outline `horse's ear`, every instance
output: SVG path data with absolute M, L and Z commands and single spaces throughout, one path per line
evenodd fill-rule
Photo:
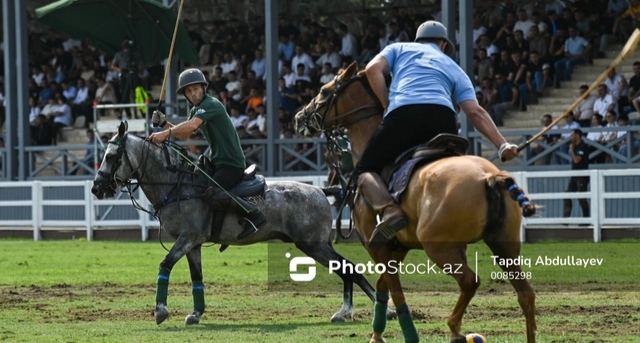
M 127 130 L 127 122 L 125 121 L 126 122 L 121 122 L 118 129 L 118 137 L 122 138 Z
M 342 74 L 341 79 L 342 82 L 351 78 L 357 73 L 358 69 L 357 63 L 354 61 L 346 68 Z

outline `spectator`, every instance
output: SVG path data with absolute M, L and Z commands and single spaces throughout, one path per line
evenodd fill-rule
M 597 97 L 594 103 L 593 110 L 603 116 L 606 116 L 607 112 L 612 110 L 615 114 L 615 103 L 612 97 L 608 92 L 608 87 L 604 84 L 600 84 L 597 89 Z
M 590 128 L 594 129 L 603 127 L 603 116 L 597 113 L 593 113 L 590 123 Z M 588 132 L 586 138 L 591 141 L 602 144 L 604 143 L 600 141 L 601 136 L 601 132 L 593 131 Z M 606 161 L 607 154 L 602 152 L 598 152 L 596 156 L 590 159 L 590 163 L 605 163 Z M 595 146 L 591 146 L 590 153 L 594 153 L 598 150 Z
M 289 36 L 282 33 L 280 33 L 279 39 L 280 41 L 278 50 L 279 58 L 285 62 L 291 62 L 295 54 L 295 43 L 289 39 Z
M 564 57 L 555 63 L 555 68 L 556 76 L 560 82 L 567 80 L 570 81 L 573 70 L 575 65 L 584 64 L 592 45 L 582 37 L 578 36 L 578 32 L 574 25 L 568 28 L 569 37 L 565 42 Z
M 341 38 L 341 48 L 338 53 L 342 58 L 342 62 L 350 63 L 356 59 L 358 53 L 357 50 L 357 41 L 355 37 L 349 32 L 347 26 L 344 24 L 340 24 L 338 27 L 338 32 Z M 393 36 L 393 29 L 392 34 Z M 295 65 L 295 63 L 292 64 Z
M 628 83 L 629 87 L 628 96 L 628 102 L 633 105 L 633 107 L 636 111 L 640 112 L 640 105 L 638 102 L 640 95 L 640 61 L 636 61 L 633 65 L 633 75 L 630 79 Z
M 245 114 L 241 114 L 238 106 L 232 106 L 229 111 L 231 122 L 236 129 L 237 131 L 238 127 L 242 126 L 246 124 L 249 118 L 249 116 Z
M 489 113 L 496 126 L 503 126 L 503 118 L 508 110 L 512 110 L 517 108 L 518 100 L 518 90 L 514 83 L 506 79 L 502 73 L 496 73 L 495 78 L 497 86 L 496 86 L 499 102 L 491 107 Z
M 375 25 L 372 24 L 368 25 L 364 35 L 361 37 L 360 42 L 361 52 L 357 59 L 359 65 L 366 65 L 380 50 L 379 39 L 380 41 L 380 35 Z
M 486 49 L 487 54 L 490 58 L 493 54 L 497 54 L 501 52 L 500 51 L 498 47 L 491 43 L 489 36 L 485 34 L 480 36 L 479 44 L 479 48 L 483 48 Z
M 62 95 L 66 97 L 69 101 L 73 102 L 74 101 L 77 94 L 77 89 L 69 80 L 65 80 L 60 83 L 62 90 Z
M 617 138 L 625 137 L 626 138 L 619 143 L 618 153 L 626 158 L 633 157 L 636 152 L 640 149 L 640 141 L 635 136 L 633 132 L 628 132 L 624 130 L 619 129 Z M 629 126 L 629 118 L 625 115 L 621 115 L 618 119 L 618 127 L 623 128 Z M 632 150 L 629 153 L 629 148 L 628 141 L 625 136 L 628 135 L 630 136 Z M 623 161 L 619 159 L 613 159 L 618 163 L 623 163 Z
M 569 152 L 570 145 L 567 139 L 570 139 L 571 132 L 565 132 L 561 134 L 562 144 L 559 149 L 560 153 L 568 154 Z M 564 130 L 580 129 L 580 125 L 575 121 L 573 115 L 568 115 L 564 118 L 566 123 L 561 127 Z M 560 154 L 554 154 L 555 161 L 557 165 L 569 164 L 566 160 L 562 158 Z
M 526 10 L 522 9 L 521 8 L 518 12 L 518 21 L 514 24 L 513 31 L 514 33 L 519 30 L 520 32 L 524 34 L 524 39 L 528 40 L 530 35 L 530 31 L 531 27 L 535 26 L 536 24 L 528 18 L 528 16 Z
M 494 70 L 491 62 L 488 58 L 485 48 L 479 48 L 477 56 L 478 56 L 477 69 L 477 80 L 476 84 L 480 82 L 486 78 L 492 79 L 493 77 Z
M 539 58 L 543 61 L 546 61 L 548 56 L 549 44 L 547 40 L 544 36 L 540 34 L 538 26 L 533 25 L 530 30 L 530 35 L 528 39 L 529 47 L 529 52 L 531 55 L 534 51 L 538 53 Z
M 250 109 L 258 110 L 257 109 L 258 106 L 263 104 L 263 96 L 260 89 L 256 87 L 254 87 L 250 89 L 248 97 L 246 101 L 247 105 L 246 106 L 245 112 L 248 112 L 249 108 Z
M 62 128 L 71 126 L 72 115 L 71 108 L 68 104 L 67 99 L 61 95 L 57 97 L 57 105 L 55 108 L 53 113 L 49 115 L 49 120 L 51 120 L 53 125 L 53 145 L 57 144 L 58 140 L 63 141 Z
M 54 129 L 52 124 L 50 120 L 43 114 L 39 114 L 36 118 L 34 125 L 30 126 L 31 132 L 31 144 L 38 146 L 47 146 L 52 144 L 54 135 Z
M 518 66 L 515 65 L 513 61 L 510 57 L 508 50 L 501 50 L 500 53 L 500 60 L 498 61 L 495 74 L 497 75 L 499 73 L 504 76 L 506 80 L 513 82 L 516 74 Z
M 326 42 L 322 44 L 324 48 L 324 53 L 317 59 L 315 63 L 319 68 L 317 69 L 322 69 L 325 63 L 329 63 L 332 70 L 336 70 L 340 67 L 341 63 L 341 56 L 336 52 L 335 52 L 333 44 L 330 42 Z
M 482 81 L 481 94 L 482 94 L 481 101 L 479 101 L 480 105 L 488 112 L 493 105 L 498 101 L 498 93 L 494 86 L 492 79 L 486 76 Z
M 550 73 L 550 65 L 542 63 L 537 52 L 533 51 L 530 56 L 530 60 L 526 68 L 526 82 L 522 83 L 519 87 L 522 105 L 526 111 L 526 107 L 529 103 L 529 94 L 531 93 L 541 98 L 546 87 L 550 86 L 552 83 L 552 77 Z
M 225 52 L 224 55 L 224 60 L 220 65 L 221 69 L 222 67 L 222 72 L 223 76 L 228 77 L 230 78 L 229 73 L 233 71 L 236 72 L 236 76 L 237 76 L 238 70 L 240 67 L 238 60 L 233 56 L 231 52 Z
M 279 95 L 280 107 L 282 107 L 283 111 L 289 114 L 294 114 L 298 106 L 297 101 L 298 96 L 293 88 L 287 87 L 284 78 L 279 78 Z
M 96 79 L 98 87 L 96 91 L 95 103 L 100 105 L 115 104 L 117 101 L 116 93 L 114 88 L 110 82 L 106 82 L 103 77 L 97 77 Z M 105 109 L 100 109 L 100 116 L 105 116 Z
M 333 68 L 332 64 L 328 63 L 324 63 L 322 70 L 322 74 L 320 77 L 319 81 L 321 85 L 323 85 L 331 81 L 335 78 L 335 74 L 333 72 Z
M 47 79 L 43 79 L 40 83 L 40 87 L 39 98 L 41 103 L 47 103 L 50 97 L 54 97 L 55 100 L 55 96 L 53 88 L 50 85 Z
M 251 64 L 251 69 L 255 74 L 255 78 L 258 80 L 264 80 L 266 73 L 265 75 L 266 67 L 266 60 L 263 55 L 263 51 L 261 49 L 257 49 L 254 53 L 255 54 L 255 58 Z
M 226 90 L 226 85 L 229 81 L 227 78 L 223 76 L 222 72 L 222 68 L 219 66 L 214 68 L 214 72 L 213 75 L 211 75 L 209 84 L 211 88 L 212 88 L 218 93 L 224 90 Z
M 283 63 L 283 70 L 282 77 L 285 81 L 285 83 L 286 87 L 293 88 L 295 87 L 295 82 L 297 78 L 296 73 L 292 72 L 291 64 L 287 63 Z
M 586 98 L 577 105 L 573 112 L 574 119 L 579 123 L 581 127 L 588 127 L 592 121 L 593 114 L 597 113 L 595 109 L 595 104 L 597 97 L 589 93 Z M 588 90 L 588 86 L 582 85 L 579 89 L 579 96 L 581 97 Z
M 73 115 L 72 118 L 76 118 L 80 116 L 84 116 L 87 118 L 86 123 L 93 122 L 93 115 L 89 112 L 92 105 L 93 100 L 93 96 L 91 96 L 89 88 L 86 84 L 85 80 L 80 77 L 77 81 L 77 91 L 75 99 L 71 102 L 70 107 Z M 68 100 L 64 102 L 68 103 Z M 128 109 L 126 109 L 126 110 L 128 114 Z
M 523 32 L 520 30 L 515 30 L 513 36 L 514 41 L 513 46 L 514 44 L 514 50 L 517 50 L 521 52 L 521 56 L 523 61 L 528 61 L 528 57 L 530 49 L 530 45 L 528 41 L 524 39 Z
M 571 160 L 571 170 L 585 170 L 589 169 L 589 147 L 582 139 L 583 132 L 579 129 L 575 129 L 571 131 L 569 149 Z M 568 187 L 566 192 L 586 192 L 589 182 L 589 176 L 571 176 Z M 586 199 L 579 199 L 579 203 L 582 209 L 583 217 L 590 217 L 590 211 L 589 204 Z M 570 217 L 572 210 L 572 199 L 564 199 L 564 217 Z
M 508 11 L 506 15 L 506 19 L 504 24 L 497 33 L 497 34 L 493 42 L 495 44 L 500 48 L 505 47 L 506 43 L 506 37 L 512 35 L 514 26 L 516 22 L 516 16 L 512 11 Z
M 629 106 L 628 99 L 628 93 L 629 87 L 627 82 L 625 78 L 622 74 L 616 73 L 615 68 L 612 68 L 605 79 L 604 85 L 605 83 L 614 103 L 616 103 L 614 110 L 619 114 L 624 113 L 628 113 Z
M 626 11 L 616 19 L 615 24 L 614 22 L 613 32 L 622 36 L 623 41 L 627 41 L 631 35 L 634 30 L 640 26 L 640 1 L 636 0 L 629 0 L 629 5 Z
M 483 26 L 481 20 L 476 16 L 474 16 L 472 20 L 472 34 L 473 44 L 475 48 L 479 48 L 480 39 L 481 35 L 483 35 L 487 33 L 487 28 Z
M 241 84 L 239 80 L 237 80 L 237 74 L 235 70 L 232 70 L 227 74 L 229 78 L 229 82 L 225 85 L 226 91 L 228 92 L 228 96 L 237 102 L 241 102 L 240 101 L 242 97 L 241 90 Z
M 36 101 L 34 98 L 30 97 L 28 101 L 29 107 L 29 123 L 34 126 L 37 116 L 41 114 L 41 108 L 36 105 Z M 0 129 L 2 126 L 2 120 L 0 117 Z
M 554 68 L 554 72 L 556 75 L 556 87 L 559 88 L 560 86 L 559 80 L 556 73 L 555 66 L 556 62 L 560 61 L 560 60 L 564 59 L 564 53 L 566 37 L 565 36 L 565 31 L 559 28 L 556 35 L 551 36 L 549 47 L 549 54 L 548 61 Z
M 304 50 L 303 46 L 299 45 L 296 45 L 295 50 L 295 55 L 292 59 L 291 65 L 297 67 L 303 64 L 303 75 L 310 76 L 315 75 L 315 65 L 312 59 Z
M 551 146 L 557 143 L 561 137 L 560 134 L 551 134 L 547 133 L 540 138 L 547 144 L 545 145 Z M 542 123 L 543 128 L 547 128 L 553 121 L 551 114 L 544 114 L 541 120 L 541 125 Z M 544 152 L 547 148 L 543 146 L 538 144 L 533 150 L 532 158 Z M 551 158 L 554 153 L 550 153 L 544 156 L 544 165 L 551 165 Z M 559 129 L 557 125 L 555 125 L 549 130 L 557 130 Z

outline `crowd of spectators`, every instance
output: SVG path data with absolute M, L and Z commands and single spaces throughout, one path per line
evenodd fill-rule
M 576 1 L 544 0 L 540 1 L 475 1 L 473 21 L 474 78 L 478 99 L 499 127 L 508 111 L 526 111 L 528 105 L 549 94 L 549 89 L 571 79 L 575 67 L 607 54 L 607 46 L 614 42 L 624 42 L 636 27 L 640 27 L 640 0 L 580 0 Z M 280 137 L 293 137 L 292 118 L 298 109 L 316 95 L 321 86 L 332 79 L 345 66 L 354 61 L 362 68 L 384 47 L 395 42 L 413 41 L 417 26 L 428 19 L 442 20 L 438 7 L 430 10 L 396 6 L 386 12 L 353 12 L 322 22 L 309 15 L 292 23 L 286 16 L 279 19 L 278 32 L 279 113 Z M 93 103 L 120 103 L 123 99 L 119 68 L 113 64 L 114 58 L 79 41 L 50 30 L 29 33 L 29 62 L 31 69 L 29 81 L 30 107 L 29 120 L 32 125 L 32 144 L 54 144 L 61 139 L 60 128 L 73 125 L 79 117 L 85 117 L 84 123 L 87 128 L 93 119 Z M 212 23 L 194 23 L 185 19 L 184 24 L 200 56 L 200 67 L 210 80 L 208 92 L 226 105 L 241 138 L 264 138 L 267 133 L 266 92 L 265 25 L 263 16 L 255 16 L 246 22 L 236 19 L 216 21 Z M 604 90 L 613 106 L 617 122 L 631 111 L 640 109 L 640 66 L 634 78 L 628 82 L 615 73 L 604 85 Z M 146 89 L 160 83 L 164 69 L 161 63 L 151 66 L 139 63 L 137 81 Z M 577 123 L 587 126 L 592 125 L 588 110 L 576 114 Z M 599 107 L 597 112 L 604 117 L 609 108 Z M 102 110 L 100 116 L 109 115 Z

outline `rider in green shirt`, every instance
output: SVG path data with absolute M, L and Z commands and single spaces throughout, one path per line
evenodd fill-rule
M 195 130 L 200 129 L 209 144 L 210 150 L 209 156 L 210 162 L 203 164 L 210 167 L 204 170 L 216 181 L 205 193 L 205 199 L 211 202 L 214 197 L 219 198 L 218 194 L 230 189 L 242 179 L 246 165 L 245 158 L 238 135 L 223 104 L 215 98 L 205 93 L 208 82 L 202 71 L 194 68 L 183 71 L 179 76 L 177 93 L 184 95 L 193 106 L 187 121 L 174 125 L 166 121 L 164 114 L 159 111 L 154 111 L 152 118 L 154 126 L 160 127 L 164 130 L 153 134 L 148 138 L 154 143 L 160 143 L 172 136 L 184 140 L 188 139 Z M 244 218 L 243 227 L 244 229 L 237 238 L 242 239 L 258 231 L 259 226 L 266 221 L 265 215 L 253 205 L 238 197 L 234 196 L 231 202 L 231 208 L 239 217 Z

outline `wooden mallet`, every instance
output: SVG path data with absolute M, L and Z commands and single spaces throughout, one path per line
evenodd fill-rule
M 164 76 L 161 88 L 160 97 L 158 103 L 158 108 L 160 107 L 165 98 L 165 94 L 166 84 L 171 63 L 172 59 L 172 56 L 179 26 L 182 9 L 185 1 L 181 0 L 177 15 L 176 21 L 175 25 L 169 53 L 166 65 L 165 70 Z
M 573 114 L 573 110 L 595 89 L 596 89 L 609 73 L 613 69 L 621 62 L 632 55 L 640 42 L 640 29 L 635 29 L 635 30 L 628 40 L 620 53 L 605 70 L 573 104 L 560 116 L 555 119 L 554 121 L 541 131 L 525 142 L 518 146 L 518 151 L 520 152 L 542 136 L 567 116 Z

